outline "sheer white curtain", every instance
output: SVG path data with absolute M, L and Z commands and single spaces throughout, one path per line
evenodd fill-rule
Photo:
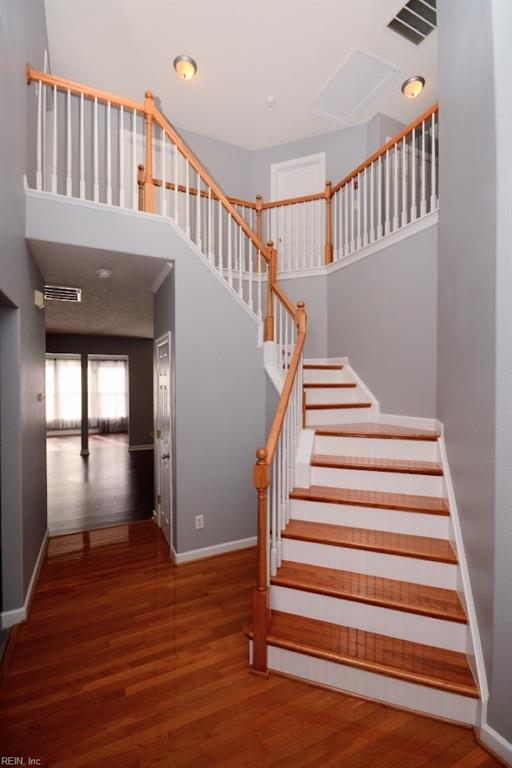
M 88 369 L 89 403 L 89 427 L 95 429 L 100 433 L 124 432 L 128 431 L 128 378 L 127 361 L 119 359 L 101 359 L 89 358 Z
M 48 430 L 63 430 L 80 429 L 81 421 L 81 363 L 80 358 L 66 358 L 56 357 L 46 359 L 46 417 Z

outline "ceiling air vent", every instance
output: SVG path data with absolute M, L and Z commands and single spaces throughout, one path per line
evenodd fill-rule
M 50 300 L 73 302 L 81 302 L 81 289 L 72 287 L 68 287 L 52 285 L 44 285 L 44 295 L 45 299 Z
M 412 43 L 418 45 L 437 27 L 436 4 L 436 0 L 409 0 L 388 24 L 388 28 L 400 35 Z

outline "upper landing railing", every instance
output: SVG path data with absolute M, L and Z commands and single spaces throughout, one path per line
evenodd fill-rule
M 287 503 L 292 483 L 292 470 L 303 418 L 302 379 L 303 348 L 306 336 L 306 315 L 303 301 L 293 305 L 277 283 L 277 253 L 270 240 L 266 246 L 234 206 L 246 211 L 246 203 L 227 197 L 155 105 L 151 92 L 139 103 L 35 70 L 27 65 L 27 82 L 37 84 L 36 165 L 35 179 L 28 180 L 39 191 L 157 214 L 172 220 L 179 226 L 214 270 L 225 280 L 233 294 L 253 312 L 262 325 L 264 341 L 271 343 L 275 364 L 284 382 L 265 448 L 258 449 L 254 473 L 254 484 L 257 494 L 258 557 L 254 607 L 254 642 L 253 669 L 265 672 L 267 663 L 268 589 L 270 575 L 278 565 L 281 530 L 286 526 Z

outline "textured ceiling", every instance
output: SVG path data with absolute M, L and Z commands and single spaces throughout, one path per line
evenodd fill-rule
M 46 301 L 45 312 L 46 327 L 48 332 L 127 336 L 147 338 L 153 338 L 153 296 L 151 286 L 166 267 L 164 260 L 126 254 L 95 250 L 31 240 L 30 247 L 38 263 L 46 283 L 82 288 L 82 301 L 78 303 Z M 112 277 L 106 280 L 97 278 L 96 270 L 101 267 L 112 269 Z
M 336 116 L 345 115 L 345 124 L 365 123 L 380 111 L 406 124 L 437 99 L 437 35 L 435 31 L 417 47 L 386 28 L 387 24 L 404 3 L 393 0 L 191 0 L 175 2 L 171 0 L 75 0 L 46 0 L 51 72 L 141 101 L 147 87 L 160 97 L 164 111 L 174 125 L 252 149 L 256 149 L 330 131 L 341 123 Z M 323 91 L 353 58 L 357 52 L 367 54 L 392 73 L 378 89 L 362 74 L 351 72 L 350 85 L 356 82 L 359 92 L 341 86 L 333 95 L 334 110 L 312 111 Z M 179 80 L 172 69 L 173 58 L 181 52 L 193 56 L 199 64 L 196 79 L 186 82 Z M 423 75 L 428 83 L 422 95 L 413 101 L 404 98 L 399 88 L 404 79 L 415 74 Z M 269 109 L 264 103 L 268 95 L 277 98 L 277 108 Z M 359 103 L 354 111 L 354 96 Z

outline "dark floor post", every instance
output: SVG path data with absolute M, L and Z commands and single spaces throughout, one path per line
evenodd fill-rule
M 88 355 L 83 353 L 81 356 L 81 453 L 82 456 L 89 456 L 89 441 L 88 418 Z

